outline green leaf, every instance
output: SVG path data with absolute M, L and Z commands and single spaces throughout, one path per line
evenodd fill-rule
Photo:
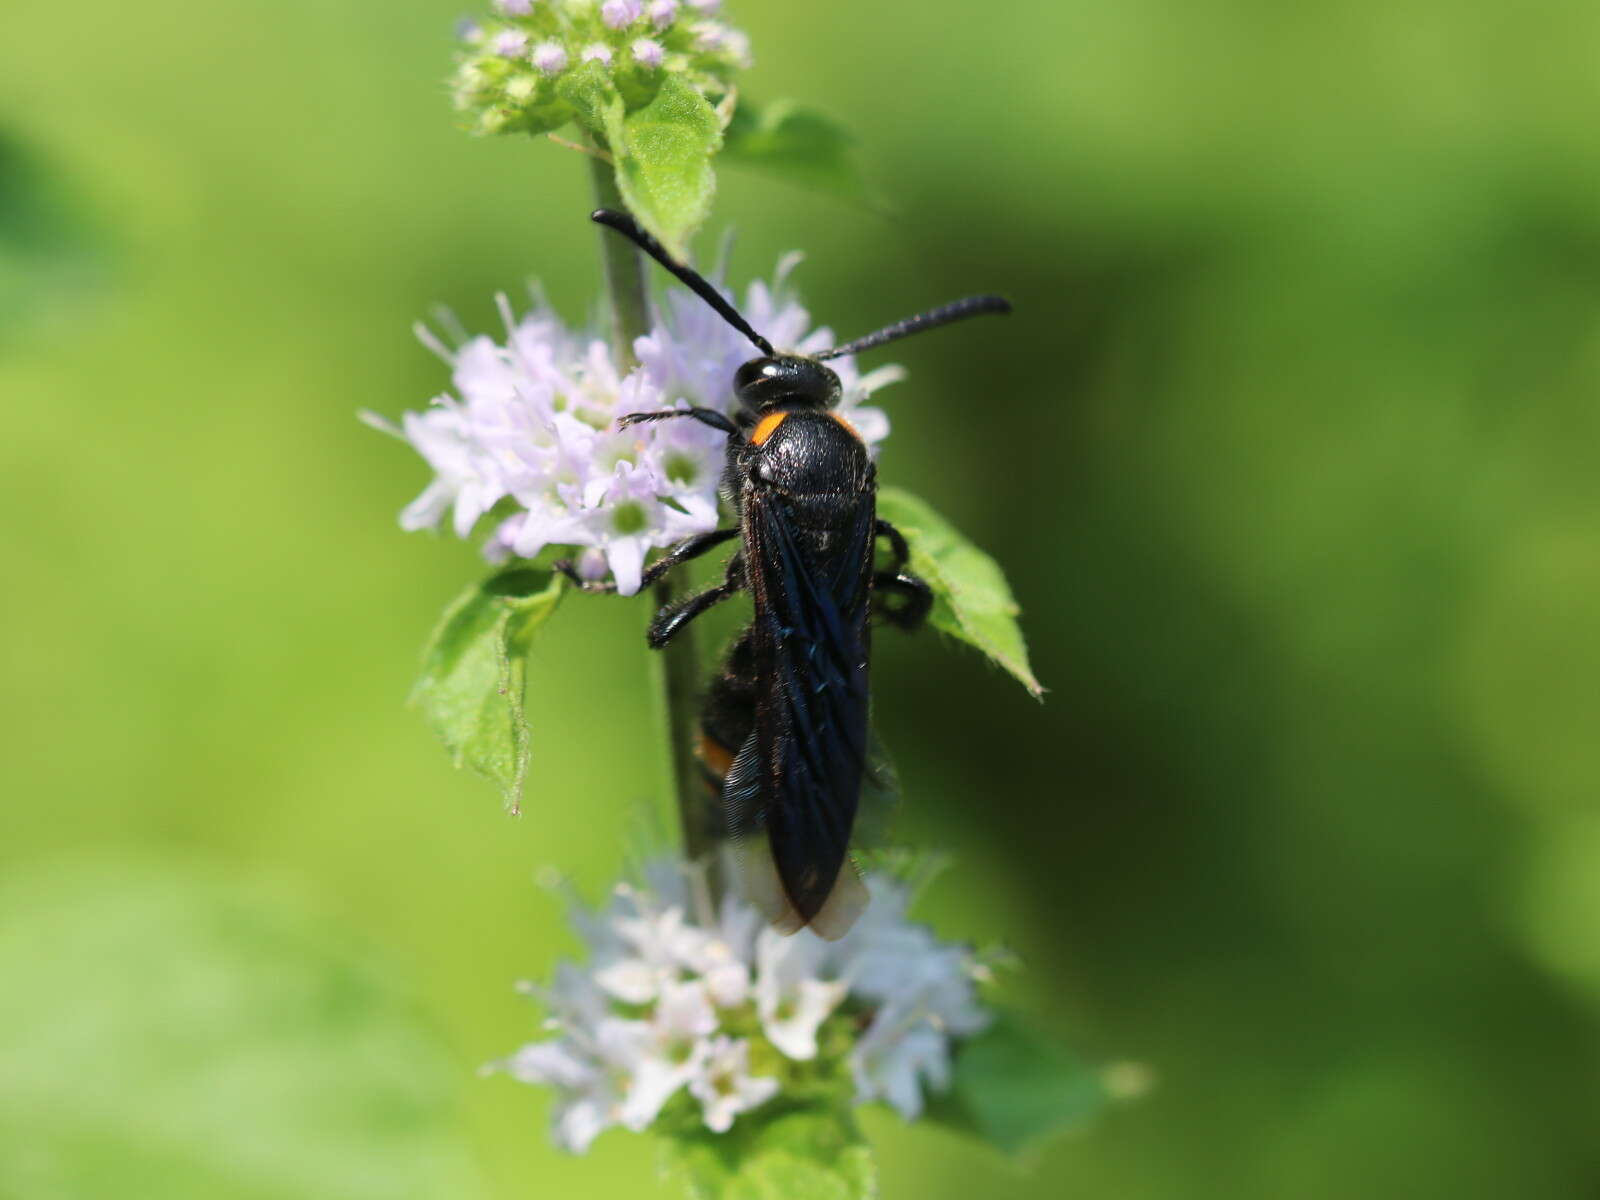
M 877 498 L 878 515 L 900 529 L 911 548 L 909 569 L 927 582 L 936 597 L 929 621 L 937 628 L 977 648 L 1021 682 L 1037 699 L 1045 691 L 1031 672 L 1026 647 L 1016 619 L 1020 611 L 999 566 L 920 499 L 901 489 L 881 488 Z
M 730 1132 L 719 1135 L 704 1131 L 668 1141 L 664 1173 L 682 1182 L 691 1200 L 869 1200 L 877 1194 L 875 1167 L 869 1150 L 848 1110 L 801 1108 L 762 1118 L 760 1112 L 739 1116 Z
M 741 99 L 726 130 L 723 156 L 731 163 L 766 170 L 799 185 L 833 194 L 874 207 L 882 205 L 856 161 L 854 137 L 834 118 L 793 101 L 781 100 L 759 107 Z
M 988 1030 L 958 1045 L 951 1088 L 929 1106 L 928 1119 L 976 1135 L 1008 1155 L 1020 1155 L 1052 1136 L 1083 1125 L 1103 1107 L 1108 1097 L 1099 1075 L 1075 1055 L 1018 1018 L 1015 1014 L 1000 1010 Z
M 462 1074 L 390 973 L 279 893 L 239 883 L 233 872 L 209 874 L 183 862 L 91 855 L 11 871 L 0 889 L 0 1179 L 0 1196 L 137 1200 L 306 1200 L 429 1200 L 482 1195 L 460 1127 L 458 1085 Z
M 608 71 L 598 61 L 590 61 L 563 75 L 557 85 L 557 93 L 575 112 L 575 119 L 588 133 L 607 143 L 621 141 L 624 102 Z
M 526 658 L 533 637 L 553 613 L 564 593 L 564 578 L 524 563 L 505 568 L 463 594 L 446 610 L 425 651 L 422 671 L 410 698 L 421 709 L 459 767 L 464 765 L 500 784 L 510 811 L 517 814 L 530 753 L 530 736 L 523 710 Z
M 37 318 L 91 290 L 101 279 L 105 270 L 103 236 L 81 212 L 75 197 L 56 173 L 5 133 L 0 131 L 0 341 L 19 332 Z
M 715 186 L 712 159 L 722 144 L 721 126 L 714 109 L 707 99 L 675 75 L 668 74 L 652 101 L 622 117 L 619 129 L 608 129 L 607 135 L 614 161 L 617 184 L 631 214 L 675 256 L 685 258 L 688 238 L 708 217 Z

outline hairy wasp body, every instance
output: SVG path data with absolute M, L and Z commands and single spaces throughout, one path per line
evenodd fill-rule
M 602 209 L 593 219 L 623 233 L 694 290 L 764 353 L 738 369 L 732 387 L 741 407 L 733 419 L 705 407 L 631 414 L 623 424 L 692 418 L 728 436 L 724 484 L 739 524 L 688 539 L 645 570 L 644 583 L 736 537 L 740 541 L 719 584 L 661 609 L 647 631 L 650 645 L 659 649 L 692 619 L 734 593 L 747 589 L 753 598 L 754 619 L 733 645 L 704 702 L 699 755 L 710 785 L 717 789 L 726 834 L 739 845 L 744 891 L 781 931 L 809 926 L 824 937 L 842 937 L 868 900 L 848 853 L 864 774 L 867 770 L 870 619 L 876 614 L 910 629 L 923 622 L 932 603 L 928 587 L 905 570 L 908 550 L 904 537 L 876 516 L 876 470 L 858 433 L 833 410 L 840 397 L 840 381 L 824 361 L 972 314 L 1010 311 L 1005 301 L 987 295 L 959 301 L 813 357 L 777 353 L 702 277 L 675 261 L 628 217 Z M 887 565 L 877 568 L 878 538 L 888 541 Z

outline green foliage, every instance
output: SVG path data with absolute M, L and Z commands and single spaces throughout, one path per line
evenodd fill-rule
M 41 161 L 0 130 L 0 341 L 16 333 L 52 302 L 81 291 L 92 283 L 100 272 L 103 249 L 100 238 L 62 182 Z
M 1107 1098 L 1100 1076 L 1073 1054 L 1006 1010 L 1000 1010 L 988 1030 L 958 1045 L 951 1089 L 929 1106 L 929 1118 L 978 1137 L 1009 1155 L 1019 1155 L 1040 1145 L 1053 1135 L 1083 1125 L 1102 1108 Z
M 731 106 L 735 76 L 750 62 L 746 35 L 687 7 L 662 19 L 639 20 L 620 30 L 609 27 L 598 3 L 562 4 L 540 3 L 524 14 L 497 13 L 468 32 L 452 83 L 455 106 L 468 116 L 468 127 L 481 134 L 550 134 L 572 121 L 614 159 L 618 189 L 638 220 L 677 256 L 686 256 L 687 239 L 708 215 L 714 184 L 710 158 L 720 149 L 725 118 L 714 105 Z
M 630 112 L 609 73 L 597 63 L 589 63 L 562 79 L 560 93 L 608 152 L 613 162 L 617 186 L 628 208 L 640 223 L 678 257 L 686 257 L 687 239 L 708 216 L 716 182 L 711 161 L 722 143 L 720 118 L 705 97 L 675 76 L 667 76 L 649 103 Z
M 1037 698 L 1044 690 L 1031 672 L 1026 647 L 1016 619 L 1020 611 L 998 564 L 975 546 L 920 499 L 898 488 L 881 488 L 877 499 L 879 515 L 899 528 L 910 546 L 910 570 L 928 583 L 936 598 L 929 621 L 937 628 L 974 646 L 1012 675 Z
M 725 132 L 724 160 L 732 163 L 758 168 L 795 183 L 869 205 L 877 200 L 855 158 L 855 138 L 834 118 L 792 100 L 780 100 L 759 107 L 741 99 Z
M 704 1130 L 669 1140 L 665 1149 L 664 1174 L 682 1183 L 691 1200 L 866 1200 L 877 1195 L 876 1173 L 871 1154 L 847 1107 L 787 1109 L 776 1116 L 742 1115 L 725 1135 Z
M 685 258 L 688 238 L 708 216 L 716 182 L 711 161 L 722 144 L 721 124 L 714 109 L 704 96 L 676 76 L 666 77 L 652 102 L 625 115 L 618 128 L 608 125 L 608 139 L 615 164 L 617 185 L 632 214 L 676 256 Z
M 423 669 L 412 692 L 412 702 L 420 707 L 458 766 L 466 766 L 498 783 L 512 812 L 518 812 L 531 747 L 529 731 L 523 709 L 527 652 L 531 641 L 559 604 L 566 584 L 561 576 L 522 563 L 502 570 L 466 591 L 446 610 L 425 651 Z
M 94 856 L 12 873 L 0 896 L 0 1196 L 83 1199 L 158 1195 L 163 1200 L 303 1200 L 314 1195 L 352 1200 L 428 1200 L 479 1194 L 468 1154 L 452 1133 L 455 1067 L 443 1057 L 420 1016 L 399 999 L 392 979 L 280 898 L 173 864 Z

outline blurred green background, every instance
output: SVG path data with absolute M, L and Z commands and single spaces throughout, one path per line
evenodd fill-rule
M 741 3 L 731 14 L 755 39 L 749 94 L 820 102 L 858 131 L 871 172 L 900 207 L 891 220 L 727 170 L 713 223 L 739 227 L 738 279 L 804 247 L 800 284 L 816 315 L 849 334 L 972 289 L 1012 294 L 1018 317 L 905 344 L 883 477 L 922 493 L 1008 567 L 1048 703 L 935 636 L 879 638 L 876 711 L 908 785 L 902 837 L 959 851 L 923 911 L 951 935 L 1011 943 L 1027 964 L 1012 990 L 1092 1056 L 1148 1063 L 1156 1090 L 1045 1153 L 1026 1177 L 956 1137 L 870 1113 L 887 1197 L 1589 1197 L 1600 1191 L 1600 471 L 1599 9 L 1578 0 L 1256 3 Z M 442 92 L 458 3 L 8 1 L 0 21 L 0 133 L 37 163 L 32 183 L 76 196 L 102 265 L 41 272 L 30 261 L 68 210 L 18 199 L 19 170 L 0 180 L 0 473 L 5 745 L 0 816 L 0 1193 L 8 1197 L 657 1195 L 646 1140 L 613 1134 L 578 1161 L 549 1147 L 543 1094 L 471 1073 L 538 1030 L 511 986 L 575 947 L 536 870 L 555 863 L 591 893 L 613 878 L 659 778 L 638 603 L 569 602 L 531 665 L 536 784 L 522 820 L 503 817 L 491 786 L 453 771 L 403 696 L 438 609 L 480 569 L 472 545 L 398 533 L 394 515 L 425 480 L 417 459 L 355 423 L 355 409 L 420 407 L 445 377 L 407 328 L 437 302 L 492 330 L 491 294 L 536 275 L 574 318 L 591 304 L 598 278 L 581 161 L 549 145 L 459 135 Z

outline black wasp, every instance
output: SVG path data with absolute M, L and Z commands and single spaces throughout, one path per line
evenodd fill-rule
M 659 649 L 696 616 L 745 588 L 754 600 L 754 620 L 735 642 L 703 705 L 699 756 L 711 786 L 718 788 L 727 832 L 739 847 L 745 893 L 783 933 L 809 925 L 821 936 L 837 939 L 852 925 L 868 898 L 848 854 L 868 753 L 869 615 L 912 629 L 925 620 L 933 599 L 925 583 L 905 570 L 909 551 L 901 533 L 875 515 L 875 468 L 860 437 L 834 409 L 841 396 L 840 380 L 825 362 L 970 316 L 1011 311 L 1008 302 L 996 296 L 967 297 L 811 357 L 778 352 L 699 274 L 675 260 L 628 216 L 600 209 L 591 218 L 628 238 L 702 298 L 762 353 L 739 368 L 731 384 L 741 407 L 733 418 L 703 407 L 630 414 L 623 425 L 681 418 L 697 420 L 728 435 L 723 491 L 732 499 L 740 524 L 687 539 L 644 570 L 643 583 L 738 536 L 742 542 L 719 584 L 664 608 L 648 627 L 648 644 Z M 874 569 L 879 537 L 889 543 L 888 565 Z M 557 565 L 576 580 L 571 564 Z

